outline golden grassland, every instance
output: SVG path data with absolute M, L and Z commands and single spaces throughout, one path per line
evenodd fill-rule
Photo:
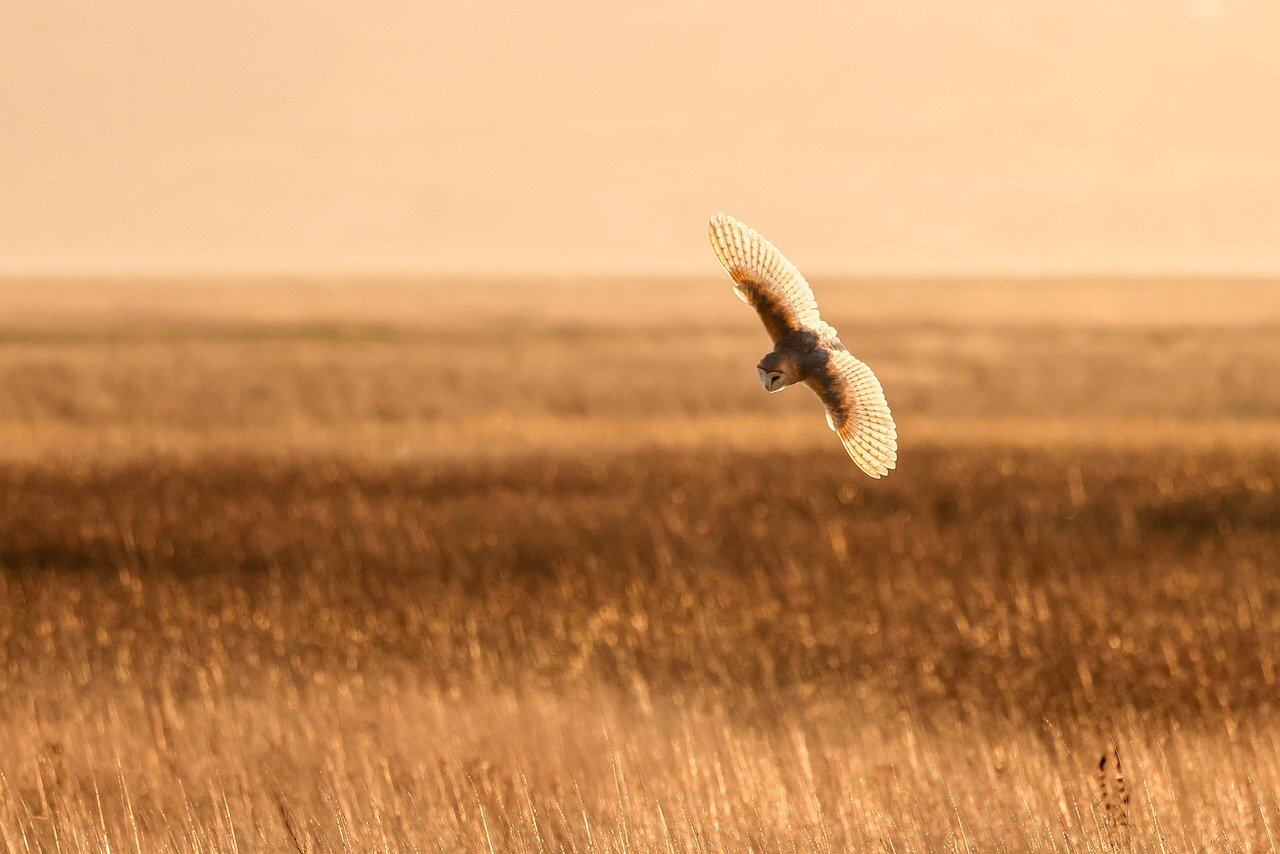
M 840 450 L 806 389 L 765 396 L 753 373 L 767 339 L 721 281 L 688 282 L 312 283 L 7 283 L 0 293 L 0 840 L 10 850 L 975 851 L 1272 850 L 1280 836 L 1280 288 L 1270 282 L 846 282 L 823 287 L 824 312 L 883 379 L 902 426 L 901 468 L 881 483 L 861 477 Z

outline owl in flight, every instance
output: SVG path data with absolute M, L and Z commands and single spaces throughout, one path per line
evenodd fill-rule
M 897 454 L 896 428 L 880 384 L 870 368 L 850 354 L 837 335 L 836 330 L 821 319 L 814 294 L 800 272 L 781 252 L 754 230 L 726 214 L 718 214 L 709 221 L 709 238 L 715 253 L 735 283 L 734 292 L 756 310 L 776 347 L 758 362 L 758 376 L 766 391 L 775 392 L 802 381 L 811 388 L 825 405 L 828 425 L 839 437 L 848 454 L 862 471 L 874 478 L 882 477 L 895 467 Z

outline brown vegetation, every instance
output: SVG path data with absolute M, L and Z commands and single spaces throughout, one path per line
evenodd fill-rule
M 1171 284 L 996 286 L 864 283 L 830 288 L 828 316 L 881 375 L 904 428 L 900 470 L 882 483 L 862 478 L 840 451 L 807 391 L 764 396 L 751 369 L 766 340 L 719 282 L 643 286 L 294 286 L 269 298 L 253 287 L 100 285 L 4 289 L 13 321 L 0 332 L 0 839 L 8 849 L 115 850 L 1182 850 L 1276 848 L 1280 828 L 1280 580 L 1274 572 L 1280 540 L 1280 300 L 1258 286 Z M 1165 311 L 1120 316 L 1158 289 L 1183 296 Z M 861 293 L 888 303 L 884 325 L 854 310 Z

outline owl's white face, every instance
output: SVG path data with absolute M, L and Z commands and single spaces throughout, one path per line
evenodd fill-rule
M 758 368 L 758 375 L 764 389 L 769 392 L 773 393 L 781 390 L 789 384 L 785 374 L 780 371 L 768 371 Z

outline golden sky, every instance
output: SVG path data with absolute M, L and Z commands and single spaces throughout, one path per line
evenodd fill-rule
M 705 217 L 720 209 L 764 230 L 806 270 L 830 272 L 1280 272 L 1280 5 L 1274 0 L 991 2 L 730 3 L 372 2 L 30 0 L 0 4 L 0 272 L 14 273 L 703 272 L 715 268 L 704 238 Z

